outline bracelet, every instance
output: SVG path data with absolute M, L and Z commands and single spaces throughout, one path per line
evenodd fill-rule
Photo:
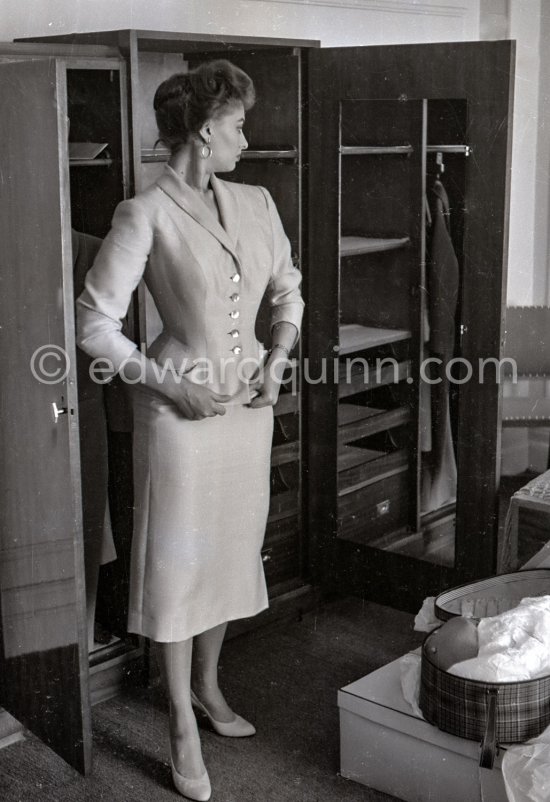
M 272 346 L 270 353 L 272 353 L 277 349 L 282 350 L 286 356 L 287 359 L 290 359 L 290 351 L 287 347 L 282 344 L 276 344 Z

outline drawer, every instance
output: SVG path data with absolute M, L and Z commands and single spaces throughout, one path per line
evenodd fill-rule
M 384 535 L 405 528 L 408 522 L 409 512 L 409 471 L 405 469 L 400 472 L 351 492 L 344 492 L 338 496 L 338 537 L 347 540 L 363 544 L 369 544 Z

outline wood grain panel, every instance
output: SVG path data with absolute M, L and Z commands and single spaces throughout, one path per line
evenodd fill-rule
M 78 429 L 76 395 L 67 144 L 66 74 L 63 65 L 52 60 L 0 65 L 0 128 L 2 141 L 11 143 L 0 155 L 4 204 L 0 220 L 1 252 L 0 261 L 1 373 L 11 380 L 2 382 L 2 411 L 0 433 L 3 451 L 0 472 L 0 575 L 1 659 L 0 680 L 1 704 L 82 772 L 90 769 L 91 730 L 88 691 Z M 44 363 L 47 370 L 54 371 L 63 348 L 70 363 L 66 377 L 56 382 L 38 380 L 39 361 L 32 362 L 36 350 L 53 344 L 58 354 Z M 68 410 L 54 423 L 52 404 Z

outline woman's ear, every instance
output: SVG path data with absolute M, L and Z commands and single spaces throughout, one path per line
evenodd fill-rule
M 205 143 L 209 143 L 211 136 L 211 126 L 210 122 L 206 122 L 199 131 L 199 134 L 201 138 Z

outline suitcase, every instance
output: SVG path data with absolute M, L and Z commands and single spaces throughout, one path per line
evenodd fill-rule
M 421 655 L 421 677 L 419 706 L 427 721 L 444 731 L 460 737 L 481 741 L 480 767 L 492 768 L 499 743 L 518 743 L 540 734 L 550 723 L 550 675 L 527 681 L 494 683 L 467 679 L 453 675 L 437 666 L 432 660 L 430 649 L 433 645 L 433 631 L 424 640 Z M 539 596 L 550 594 L 550 569 L 533 569 L 493 577 L 449 590 L 439 595 L 434 602 L 436 616 L 443 621 L 471 610 L 482 614 L 473 617 L 484 617 L 488 608 L 494 615 L 517 606 L 521 598 Z

